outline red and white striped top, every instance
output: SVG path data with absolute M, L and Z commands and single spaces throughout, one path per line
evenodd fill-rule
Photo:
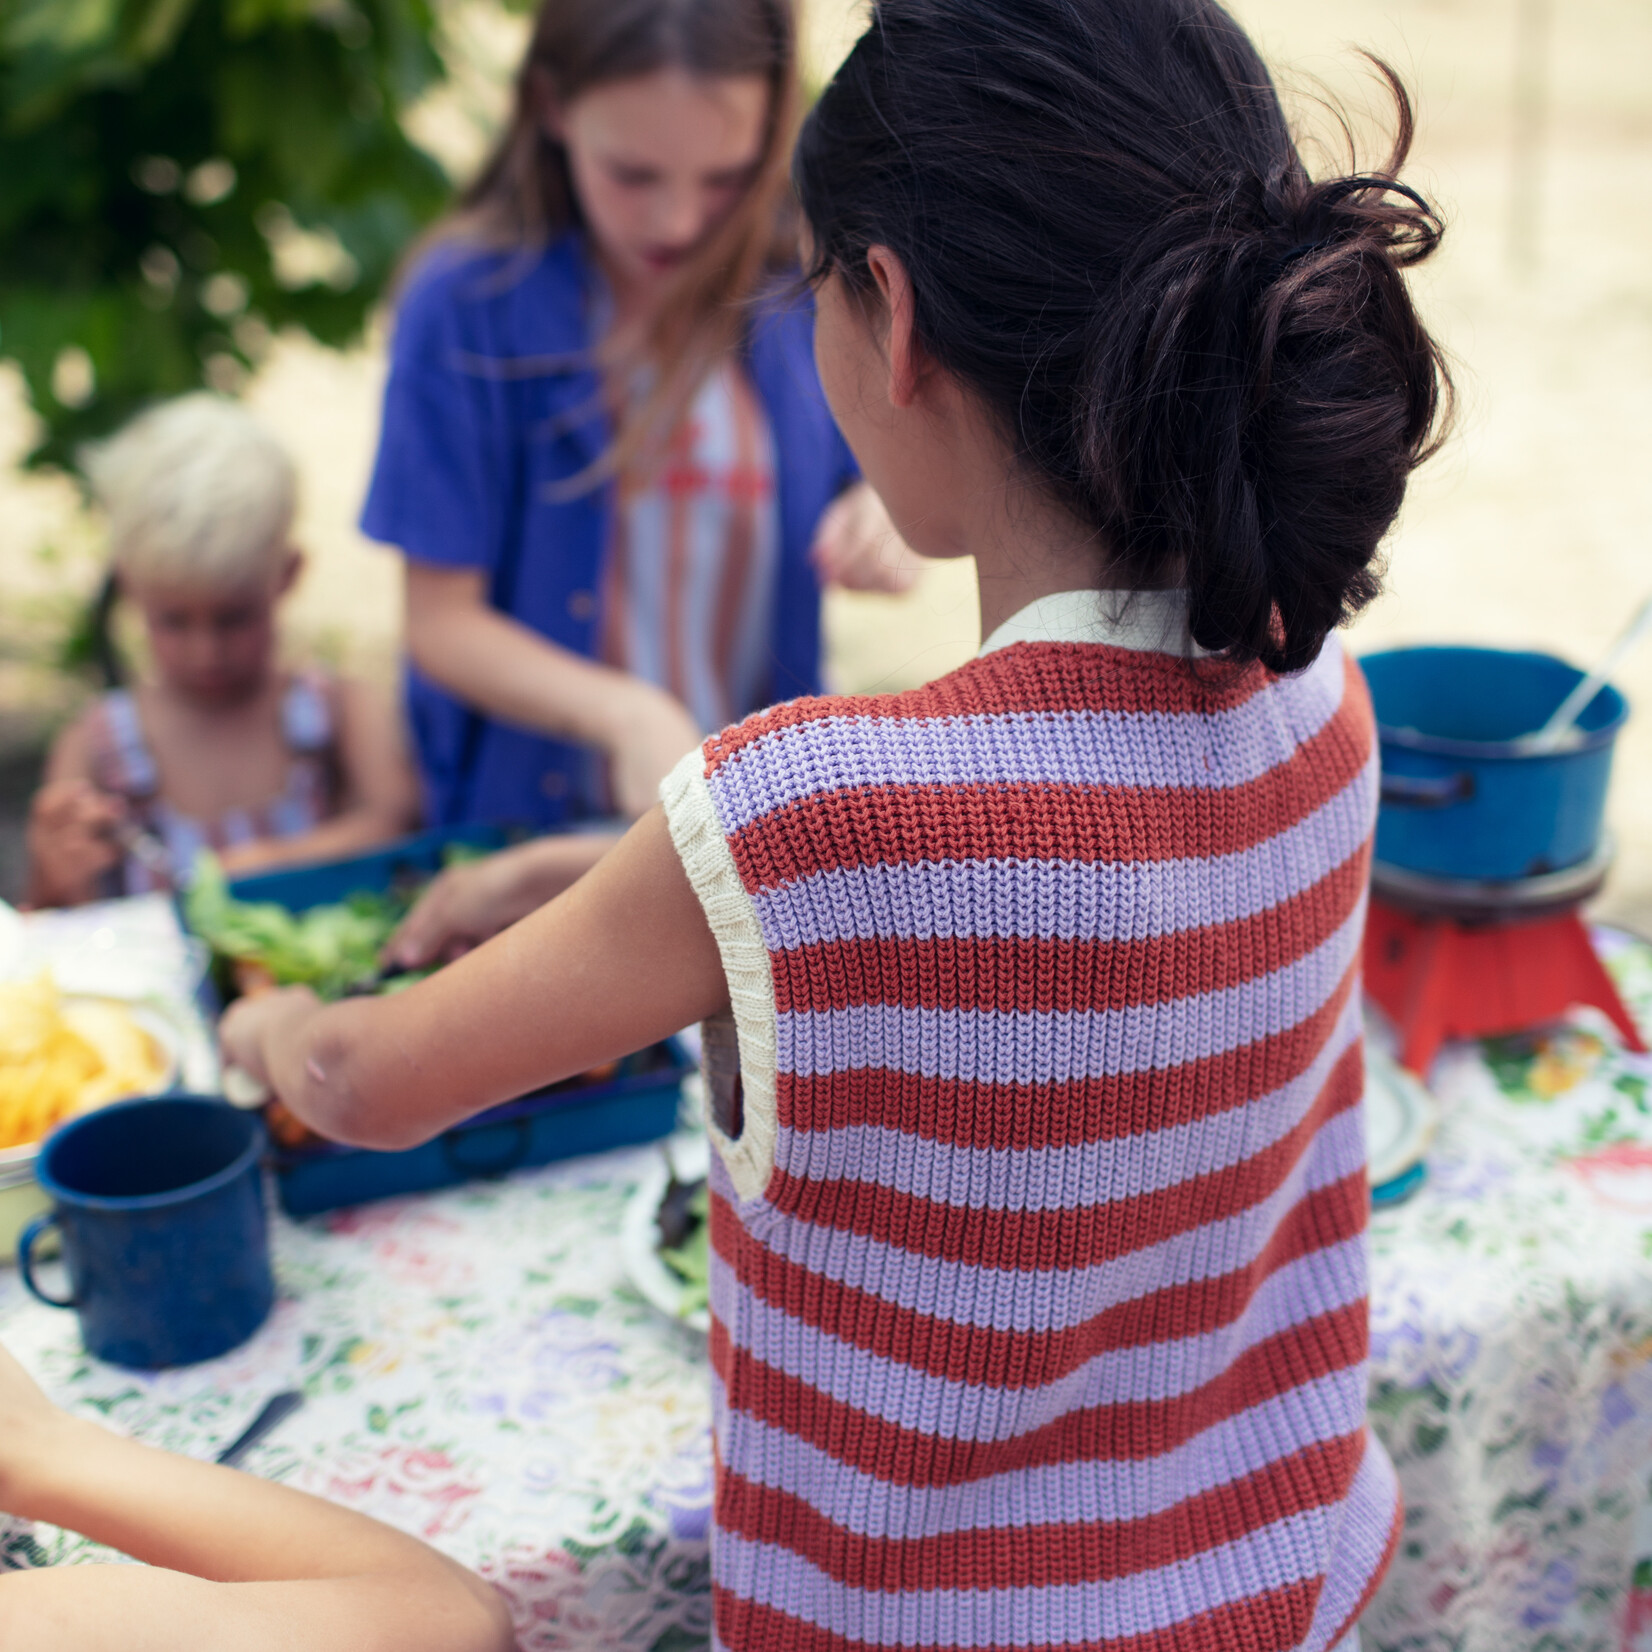
M 739 1035 L 745 1120 L 736 1141 L 714 1131 L 712 1332 L 717 1466 L 713 1560 L 716 1643 L 739 1652 L 848 1652 L 887 1647 L 1323 1652 L 1347 1635 L 1385 1568 L 1400 1515 L 1394 1472 L 1366 1426 L 1366 1218 L 1358 968 L 1376 780 L 1371 712 L 1361 677 L 1334 641 L 1296 678 L 1163 652 L 1135 643 L 1017 642 L 908 695 L 793 701 L 716 736 L 665 783 L 672 834 L 722 948 Z
M 779 554 L 779 523 L 772 433 L 762 403 L 736 362 L 724 361 L 712 369 L 670 437 L 660 463 L 620 476 L 612 540 L 603 571 L 601 648 L 604 662 L 663 688 L 681 702 L 704 729 L 718 729 L 760 705 L 771 665 L 767 646 Z

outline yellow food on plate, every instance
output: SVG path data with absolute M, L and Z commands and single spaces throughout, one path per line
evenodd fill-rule
M 121 1098 L 157 1089 L 167 1076 L 166 1057 L 153 1038 L 121 1004 L 99 1000 L 65 1000 L 48 974 L 31 981 L 0 983 L 0 1149 L 36 1142 L 67 1116 Z

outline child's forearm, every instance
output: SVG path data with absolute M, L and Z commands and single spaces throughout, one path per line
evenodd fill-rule
M 340 1576 L 438 1558 L 414 1539 L 352 1512 L 246 1474 L 152 1448 L 65 1413 L 56 1413 L 8 1479 L 7 1506 L 23 1517 L 62 1526 L 151 1564 L 221 1581 Z
M 258 1062 L 270 1087 L 290 1111 L 328 1139 L 349 1145 L 391 1150 L 417 1145 L 435 1132 L 411 1124 L 418 1115 L 400 1104 L 409 1099 L 405 1089 L 396 1085 L 388 1068 L 394 1065 L 398 1039 L 382 1025 L 393 1016 L 393 1000 L 367 998 L 323 1006 L 305 991 L 290 991 L 256 1004 L 262 1022 L 257 1040 Z
M 453 1615 L 459 1647 L 504 1647 L 511 1643 L 503 1603 L 487 1584 L 416 1540 L 359 1514 L 246 1474 L 157 1450 L 56 1412 L 33 1427 L 27 1442 L 18 1442 L 4 1484 L 5 1505 L 24 1516 L 63 1526 L 154 1566 L 218 1582 L 243 1583 L 395 1576 L 433 1612 Z

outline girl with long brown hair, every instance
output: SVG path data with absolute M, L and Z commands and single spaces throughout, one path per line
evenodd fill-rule
M 432 822 L 484 819 L 540 826 L 610 809 L 632 815 L 650 805 L 663 772 L 709 728 L 819 685 L 819 579 L 895 588 L 905 579 L 899 548 L 824 405 L 812 361 L 812 308 L 792 278 L 796 244 L 784 211 L 798 100 L 792 0 L 544 0 L 518 82 L 513 114 L 494 154 L 417 260 L 399 305 L 379 457 L 362 525 L 406 555 L 410 712 Z

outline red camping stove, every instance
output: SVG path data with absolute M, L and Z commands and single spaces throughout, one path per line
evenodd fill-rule
M 1365 988 L 1399 1030 L 1401 1065 L 1422 1077 L 1445 1040 L 1517 1032 L 1556 1018 L 1576 1004 L 1592 1005 L 1607 1014 L 1631 1050 L 1644 1052 L 1647 1048 L 1591 942 L 1579 908 L 1601 887 L 1613 855 L 1607 843 L 1588 862 L 1557 872 L 1496 883 L 1421 875 L 1378 862 L 1374 864 L 1364 958 Z

